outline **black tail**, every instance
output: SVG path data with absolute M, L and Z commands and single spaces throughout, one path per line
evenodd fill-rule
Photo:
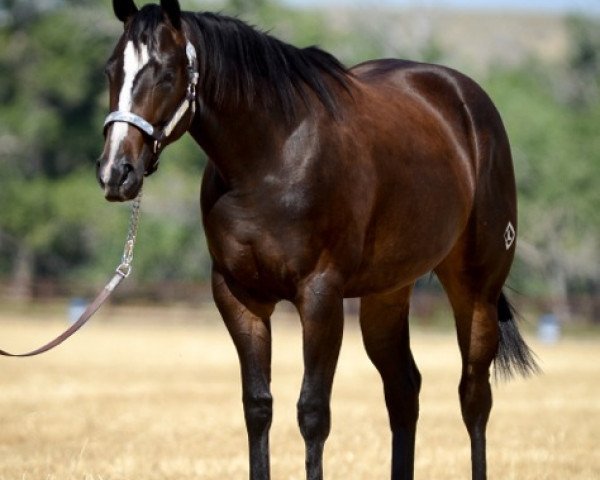
M 536 361 L 534 354 L 527 345 L 521 335 L 518 329 L 515 317 L 515 309 L 508 301 L 504 293 L 501 293 L 498 304 L 499 338 L 499 347 L 494 362 L 494 374 L 497 379 L 509 379 L 516 374 L 526 377 L 532 374 L 539 373 L 541 370 Z

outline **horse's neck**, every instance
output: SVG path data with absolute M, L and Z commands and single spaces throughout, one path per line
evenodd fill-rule
M 239 106 L 228 110 L 216 111 L 207 107 L 199 109 L 190 128 L 190 134 L 218 167 L 221 173 L 232 183 L 263 174 L 273 168 L 272 162 L 276 160 L 286 139 L 294 127 L 274 112 L 268 112 L 263 108 L 257 107 L 253 109 Z
M 194 139 L 204 150 L 231 184 L 244 179 L 261 176 L 276 167 L 275 163 L 280 160 L 281 151 L 286 141 L 302 121 L 303 117 L 311 114 L 304 101 L 299 96 L 296 100 L 296 120 L 291 121 L 283 111 L 285 107 L 266 107 L 260 99 L 267 99 L 266 103 L 275 103 L 271 97 L 276 93 L 268 91 L 255 91 L 251 93 L 255 96 L 251 106 L 242 101 L 236 102 L 229 98 L 215 106 L 209 100 L 203 101 L 202 79 L 199 86 L 198 108 L 189 130 Z M 205 49 L 203 36 L 194 25 L 187 25 L 186 36 L 194 45 L 200 57 Z M 317 110 L 323 107 L 314 97 Z M 207 60 L 200 58 L 198 63 L 205 64 Z

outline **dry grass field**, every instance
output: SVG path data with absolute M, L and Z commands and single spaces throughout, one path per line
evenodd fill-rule
M 76 336 L 51 353 L 33 359 L 0 359 L 0 480 L 88 480 L 247 479 L 246 445 L 236 353 L 213 309 L 190 311 L 179 309 L 159 310 L 106 308 Z M 490 479 L 600 479 L 600 338 L 567 339 L 552 347 L 533 344 L 546 374 L 535 378 L 495 386 L 495 405 L 488 430 Z M 390 440 L 380 381 L 363 350 L 355 319 L 349 318 L 334 389 L 332 433 L 326 448 L 326 479 L 342 480 L 388 479 Z M 424 378 L 416 458 L 416 479 L 470 479 L 468 441 L 460 416 L 456 388 L 459 370 L 458 352 L 452 335 L 414 330 L 413 349 Z M 303 479 L 303 444 L 295 422 L 295 406 L 301 379 L 300 325 L 281 312 L 273 320 L 274 348 L 273 386 L 275 409 L 271 438 L 273 480 Z M 1 348 L 18 350 L 36 346 L 65 327 L 62 312 L 46 315 L 40 313 L 0 313 Z M 180 321 L 191 316 L 198 322 Z

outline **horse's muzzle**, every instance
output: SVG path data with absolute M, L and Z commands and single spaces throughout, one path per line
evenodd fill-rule
M 110 166 L 101 167 L 101 161 L 98 161 L 97 172 L 98 181 L 105 194 L 105 198 L 109 201 L 126 201 L 135 198 L 139 192 L 142 185 L 142 178 L 139 179 L 134 168 L 130 163 L 121 161 L 117 162 Z

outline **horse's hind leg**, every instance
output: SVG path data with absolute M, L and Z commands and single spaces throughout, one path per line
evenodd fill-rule
M 421 377 L 415 363 L 410 349 L 408 320 L 409 300 L 412 287 L 407 287 L 391 294 L 367 296 L 361 299 L 360 323 L 367 353 L 381 375 L 392 433 L 392 480 L 409 480 L 413 478 L 415 437 L 419 406 L 418 399 L 421 381 Z
M 502 286 L 506 277 L 510 263 L 506 262 L 493 268 L 488 263 L 488 268 L 471 270 L 469 266 L 473 264 L 473 258 L 467 259 L 457 249 L 436 271 L 447 293 L 454 312 L 458 339 L 462 360 L 462 372 L 459 388 L 462 416 L 470 437 L 471 444 L 472 480 L 486 480 L 486 427 L 492 405 L 492 395 L 489 377 L 491 364 L 497 354 L 499 342 L 498 302 Z
M 249 297 L 243 290 L 239 289 L 217 272 L 213 270 L 212 285 L 214 299 L 232 338 L 238 353 L 241 369 L 244 411 L 249 443 L 250 467 L 250 480 L 266 480 L 270 479 L 269 456 L 269 431 L 272 419 L 272 398 L 270 390 L 271 370 L 271 341 L 270 318 L 274 305 L 257 301 Z

